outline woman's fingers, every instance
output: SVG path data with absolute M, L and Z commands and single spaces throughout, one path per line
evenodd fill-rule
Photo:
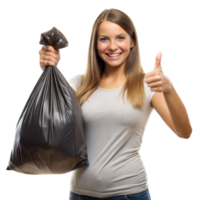
M 56 66 L 57 66 L 58 63 L 60 59 L 60 54 L 59 49 L 57 50 L 55 49 L 51 46 L 43 46 L 41 50 L 39 51 L 40 57 L 40 65 L 43 71 L 47 65 Z

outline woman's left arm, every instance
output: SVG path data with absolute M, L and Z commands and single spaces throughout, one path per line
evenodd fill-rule
M 171 85 L 171 89 L 168 91 L 163 93 L 164 97 L 170 113 L 176 132 L 180 134 L 180 137 L 189 138 L 192 132 L 192 127 L 191 127 L 187 112 L 184 105 L 175 90 L 172 84 Z
M 164 73 L 162 68 L 161 61 L 163 57 L 163 52 L 160 52 L 156 55 L 155 60 L 155 66 L 153 70 L 146 73 L 145 76 L 145 83 L 146 81 L 148 87 L 150 87 L 151 91 L 152 91 L 159 93 L 153 98 L 153 102 L 152 102 L 160 114 L 161 112 L 165 119 L 167 119 L 168 123 L 173 122 L 174 129 L 175 131 L 181 138 L 190 139 L 193 133 L 193 130 L 186 107 L 183 102 L 180 96 L 173 85 L 173 83 L 168 76 Z M 166 105 L 165 104 L 166 102 L 168 109 L 164 106 L 164 110 L 163 112 L 162 109 L 162 105 Z M 162 93 L 163 94 L 165 101 L 165 103 L 162 97 Z M 171 120 L 169 118 L 169 114 L 170 112 Z

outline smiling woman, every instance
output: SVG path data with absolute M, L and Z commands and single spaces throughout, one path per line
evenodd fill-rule
M 155 92 L 149 90 L 144 80 L 144 72 L 141 66 L 137 36 L 135 28 L 130 18 L 124 13 L 116 9 L 104 10 L 98 17 L 93 26 L 88 53 L 88 62 L 85 74 L 79 74 L 71 78 L 68 82 L 74 90 L 82 109 L 86 142 L 87 146 L 88 158 L 90 165 L 73 171 L 70 187 L 70 199 L 87 199 L 88 197 L 92 199 L 106 198 L 114 200 L 119 198 L 126 199 L 136 198 L 142 200 L 150 200 L 150 195 L 148 189 L 147 175 L 138 151 L 141 145 L 145 127 L 152 110 L 150 103 L 151 99 Z
M 90 42 L 88 54 L 88 60 L 86 72 L 85 74 L 81 76 L 81 82 L 80 86 L 76 92 L 76 94 L 81 106 L 87 100 L 98 87 L 113 89 L 123 85 L 122 91 L 123 95 L 123 101 L 126 92 L 126 99 L 131 103 L 133 108 L 141 109 L 143 105 L 145 100 L 144 81 L 144 72 L 141 65 L 140 58 L 138 42 L 136 30 L 132 21 L 126 14 L 121 11 L 116 9 L 112 9 L 108 10 L 106 9 L 99 15 L 95 22 L 93 26 Z

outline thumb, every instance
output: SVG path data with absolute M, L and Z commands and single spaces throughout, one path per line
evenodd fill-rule
M 156 57 L 156 58 L 155 68 L 153 69 L 159 68 L 161 64 L 161 62 L 162 52 L 159 52 Z

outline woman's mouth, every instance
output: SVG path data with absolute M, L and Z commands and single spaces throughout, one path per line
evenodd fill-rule
M 120 54 L 106 54 L 109 60 L 115 60 L 119 58 L 122 53 L 118 53 Z

